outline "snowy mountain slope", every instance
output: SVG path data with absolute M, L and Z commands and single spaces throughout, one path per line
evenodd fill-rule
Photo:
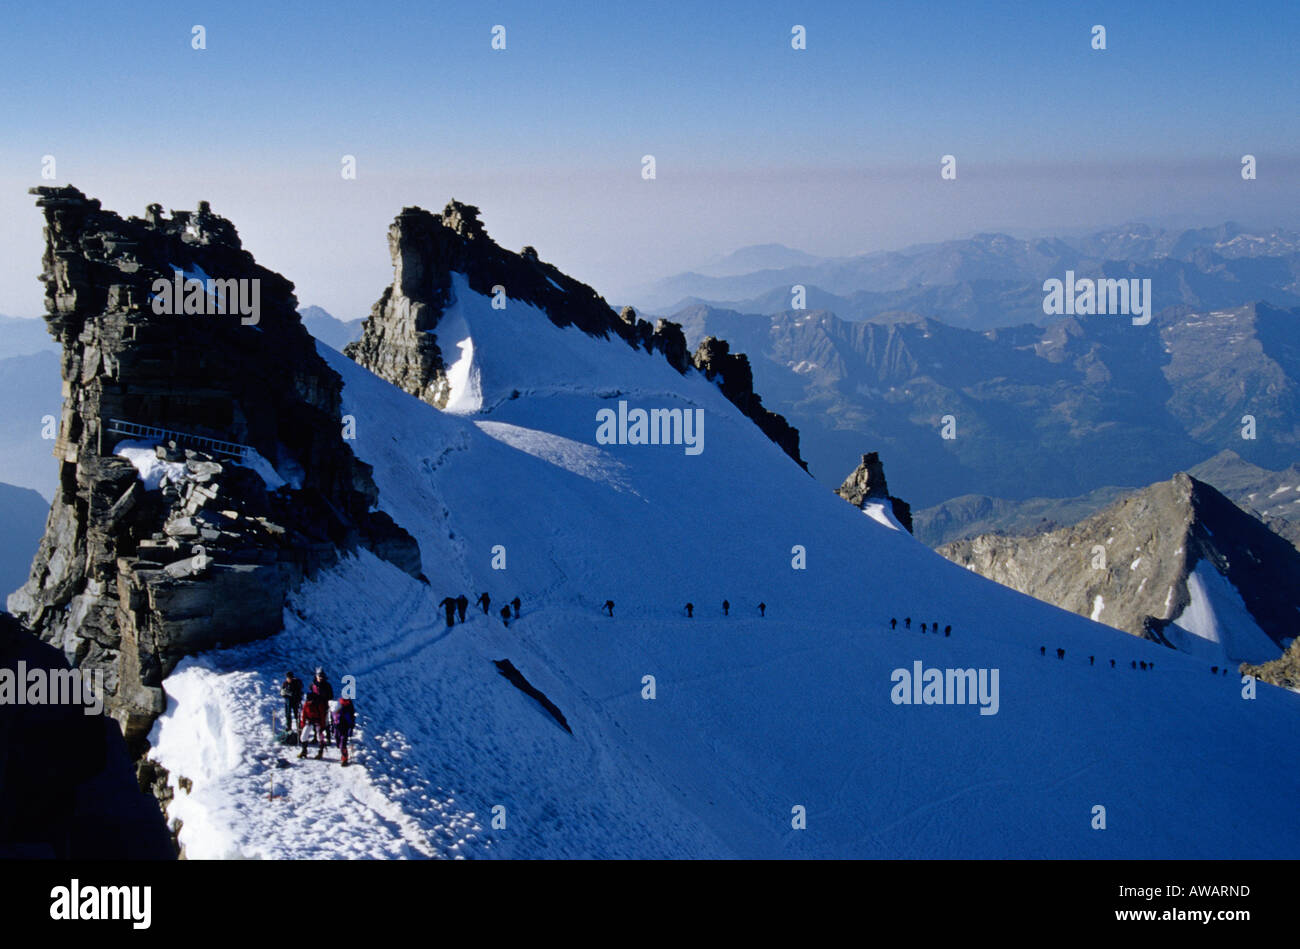
M 344 412 L 356 418 L 356 455 L 373 466 L 382 509 L 419 539 L 428 586 L 363 552 L 294 593 L 282 635 L 186 661 L 165 684 L 171 700 L 152 737 L 160 763 L 194 783 L 172 806 L 190 855 L 941 857 L 1293 857 L 1300 848 L 1290 809 L 1300 776 L 1276 764 L 1300 751 L 1300 698 L 1270 687 L 1246 701 L 1235 678 L 1211 678 L 1202 663 L 1019 595 L 944 560 L 906 534 L 861 513 L 808 476 L 700 375 L 679 375 L 660 357 L 554 325 L 522 303 L 497 312 L 457 280 L 453 308 L 438 329 L 443 350 L 468 354 L 447 413 L 435 410 L 322 346 L 321 353 L 344 379 Z M 268 737 L 276 683 L 291 666 L 301 674 L 320 662 L 338 682 L 354 674 L 361 727 L 355 768 L 294 759 Z M 678 445 L 596 445 L 596 412 L 623 399 L 632 406 L 704 409 L 704 452 L 691 456 Z M 998 713 L 969 705 L 894 705 L 892 672 L 923 665 L 998 670 Z M 491 592 L 494 611 L 447 630 L 436 604 L 445 594 Z M 492 660 L 508 659 L 566 715 L 572 735 L 497 672 Z M 523 616 L 504 628 L 494 610 L 518 594 Z M 919 633 L 921 621 L 953 625 L 951 638 Z M 1089 826 L 1096 804 L 1107 808 L 1107 831 Z M 195 742 L 220 743 L 226 751 L 196 757 Z M 807 830 L 792 829 L 793 807 L 807 808 Z M 806 548 L 807 570 L 792 569 L 795 545 Z M 496 546 L 505 547 L 506 570 L 491 569 Z M 888 619 L 908 616 L 913 629 L 890 631 Z M 506 827 L 491 827 L 494 806 L 505 806 Z M 1146 673 L 1128 668 L 1138 658 L 1156 664 Z M 283 798 L 266 801 L 273 774 Z M 641 697 L 652 675 L 657 697 Z

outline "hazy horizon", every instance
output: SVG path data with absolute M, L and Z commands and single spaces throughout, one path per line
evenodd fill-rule
M 294 281 L 301 305 L 319 305 L 343 320 L 364 316 L 392 277 L 385 231 L 403 206 L 439 209 L 452 197 L 480 206 L 488 233 L 506 248 L 534 245 L 541 256 L 621 305 L 640 286 L 755 244 L 779 243 L 820 256 L 848 256 L 995 231 L 1021 236 L 1070 235 L 1135 221 L 1176 228 L 1224 223 L 1300 229 L 1300 129 L 1294 8 L 1278 1 L 1233 10 L 1229 32 L 1218 4 L 1160 2 L 1136 12 L 1114 2 L 1026 11 L 1011 2 L 970 8 L 955 1 L 893 11 L 885 24 L 849 4 L 622 11 L 575 3 L 561 14 L 506 2 L 487 13 L 431 10 L 411 2 L 364 14 L 336 2 L 272 10 L 240 2 L 198 13 L 150 2 L 128 12 L 57 4 L 13 11 L 0 65 L 8 95 L 0 109 L 0 312 L 27 317 L 42 313 L 40 216 L 28 187 L 71 183 L 120 214 L 141 214 L 149 203 L 190 210 L 202 199 L 233 222 L 257 261 Z M 44 37 L 57 22 L 61 68 L 51 71 Z M 1241 180 L 1241 156 L 1258 160 L 1258 180 Z M 957 180 L 940 179 L 941 157 L 956 156 Z M 1095 23 L 1107 26 L 1107 49 L 1090 48 Z M 791 48 L 793 25 L 806 27 L 807 49 Z M 506 49 L 491 49 L 493 26 L 506 26 Z M 656 179 L 642 179 L 643 155 L 655 155 Z M 340 175 L 344 155 L 356 156 L 356 179 Z M 190 46 L 194 24 L 204 26 L 206 49 Z M 45 155 L 56 159 L 54 180 L 40 179 Z

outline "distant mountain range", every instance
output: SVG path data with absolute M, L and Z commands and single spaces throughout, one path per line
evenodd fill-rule
M 1031 535 L 1074 524 L 1136 490 L 1117 486 L 1104 486 L 1077 498 L 1035 498 L 1017 501 L 978 495 L 964 495 L 914 513 L 914 528 L 916 536 L 932 548 L 987 533 Z M 1233 450 L 1226 450 L 1188 470 L 1188 474 L 1212 486 L 1300 549 L 1300 464 L 1276 472 L 1248 463 Z
M 360 339 L 363 320 L 341 321 L 319 306 L 308 306 L 299 308 L 299 314 L 305 327 L 311 335 L 340 352 L 347 344 Z
M 1077 524 L 1029 536 L 986 534 L 938 548 L 944 556 L 997 582 L 1092 619 L 1225 666 L 1274 660 L 1294 637 L 1300 601 L 1300 551 L 1206 483 L 1180 473 L 1170 481 L 1157 483 L 1127 496 Z
M 1300 456 L 1300 350 L 1295 341 L 1300 312 L 1260 303 L 1207 312 L 1181 307 L 1163 311 L 1145 328 L 1113 316 L 1065 318 L 1046 328 L 1030 325 L 979 332 L 923 318 L 884 324 L 847 322 L 830 313 L 789 311 L 767 316 L 696 306 L 677 313 L 690 342 L 709 334 L 723 337 L 750 357 L 756 385 L 768 403 L 800 429 L 803 454 L 813 474 L 834 487 L 853 469 L 864 451 L 877 450 L 889 468 L 895 492 L 918 509 L 972 493 L 1014 501 L 1080 495 L 1107 486 L 1137 487 L 1165 479 L 1229 448 L 1254 465 L 1281 470 Z M 948 417 L 953 438 L 942 438 Z M 1242 420 L 1253 417 L 1253 433 Z
M 1044 321 L 1042 282 L 1071 270 L 1083 277 L 1150 277 L 1156 310 L 1180 304 L 1205 309 L 1238 305 L 1257 298 L 1284 307 L 1300 305 L 1300 234 L 1281 230 L 1254 232 L 1230 222 L 1214 228 L 1172 231 L 1136 224 L 1106 230 L 1081 238 L 1018 239 L 1002 234 L 982 234 L 969 238 L 849 257 L 819 258 L 775 244 L 744 248 L 696 271 L 680 274 L 634 290 L 629 295 L 632 302 L 652 312 L 671 313 L 698 302 L 745 312 L 771 314 L 791 309 L 793 286 L 804 286 L 808 310 L 829 310 L 845 320 L 890 319 L 893 312 L 918 312 L 956 326 L 982 329 Z
M 22 318 L 0 315 L 0 359 L 44 352 L 58 353 L 59 349 L 57 342 L 50 336 L 44 318 Z

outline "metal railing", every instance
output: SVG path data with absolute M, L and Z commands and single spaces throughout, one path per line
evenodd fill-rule
M 164 444 L 168 441 L 175 441 L 179 447 L 183 444 L 209 451 L 215 454 L 223 454 L 242 459 L 252 450 L 249 446 L 204 436 L 188 433 L 116 419 L 109 419 L 106 431 L 111 433 L 158 440 L 158 444 Z

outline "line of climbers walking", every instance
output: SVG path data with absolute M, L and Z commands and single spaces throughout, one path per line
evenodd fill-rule
M 1154 662 L 1150 660 L 1130 660 L 1130 669 L 1144 671 L 1154 669 Z M 1219 665 L 1213 665 L 1210 669 L 1212 675 L 1218 675 L 1227 676 L 1229 672 L 1229 667 L 1223 666 L 1221 672 Z M 1056 655 L 1059 661 L 1065 659 L 1065 648 L 1056 648 Z M 1040 656 L 1047 656 L 1047 646 L 1040 646 Z M 1095 655 L 1088 655 L 1090 667 L 1095 665 Z M 1109 663 L 1111 668 L 1116 668 L 1116 659 L 1110 658 Z
M 448 596 L 439 602 L 438 606 L 444 610 L 447 627 L 452 627 L 458 621 L 464 624 L 470 601 L 463 593 L 454 597 Z M 503 624 L 508 627 L 511 619 L 520 619 L 521 599 L 517 596 L 499 611 Z M 480 606 L 484 615 L 490 615 L 491 599 L 487 591 L 481 593 L 474 604 Z
M 937 636 L 940 632 L 940 627 L 936 620 L 933 624 L 921 623 L 920 632 L 924 634 L 931 631 Z M 951 637 L 952 626 L 949 624 L 944 626 L 942 632 L 945 637 Z M 904 628 L 910 630 L 913 619 L 909 616 L 904 618 Z M 891 630 L 895 630 L 899 621 L 894 616 L 889 621 Z
M 346 766 L 349 761 L 349 740 L 356 725 L 356 711 L 352 698 L 345 697 L 335 702 L 333 688 L 322 667 L 316 667 L 312 682 L 305 695 L 302 681 L 290 670 L 280 685 L 280 693 L 283 700 L 288 740 L 301 746 L 298 758 L 306 758 L 308 741 L 315 741 L 319 747 L 315 758 L 322 759 L 327 744 L 336 743 L 341 753 L 341 765 Z M 311 728 L 311 738 L 306 737 Z

